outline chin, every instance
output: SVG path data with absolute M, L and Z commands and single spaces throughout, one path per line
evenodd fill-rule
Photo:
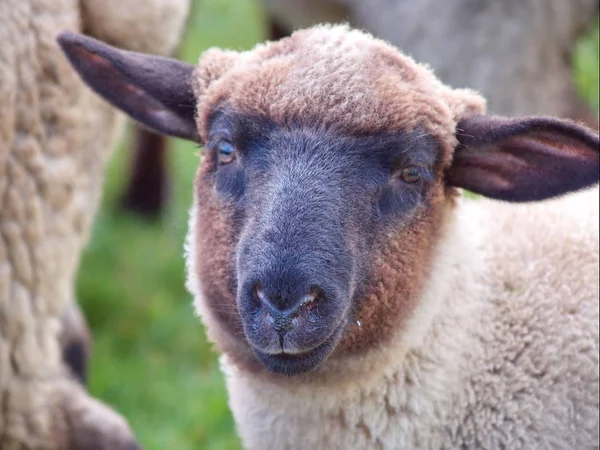
M 316 347 L 308 351 L 293 354 L 289 353 L 283 353 L 272 354 L 266 353 L 254 348 L 254 352 L 262 365 L 271 373 L 280 374 L 287 376 L 293 376 L 309 372 L 315 369 L 324 363 L 336 347 L 341 338 L 343 326 L 339 326 L 330 337 Z

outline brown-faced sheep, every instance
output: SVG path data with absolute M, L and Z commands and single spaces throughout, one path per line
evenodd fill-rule
M 0 187 L 0 449 L 52 450 L 133 449 L 138 448 L 126 422 L 118 415 L 89 396 L 64 365 L 61 356 L 61 343 L 64 347 L 66 362 L 82 376 L 84 372 L 84 356 L 87 351 L 87 330 L 74 301 L 74 278 L 82 248 L 86 241 L 102 189 L 105 164 L 123 123 L 122 115 L 105 102 L 93 95 L 73 72 L 55 41 L 56 34 L 64 29 L 87 32 L 127 47 L 152 52 L 170 52 L 181 33 L 189 0 L 170 0 L 103 2 L 93 0 L 2 0 L 0 4 Z M 61 319 L 67 328 L 61 331 Z
M 246 449 L 404 449 L 596 448 L 598 436 L 598 193 L 599 137 L 590 129 L 566 120 L 538 117 L 515 119 L 485 115 L 484 99 L 472 91 L 449 89 L 427 69 L 380 40 L 342 26 L 320 26 L 244 53 L 213 49 L 202 55 L 199 66 L 122 51 L 68 32 L 58 38 L 74 66 L 95 91 L 155 131 L 203 142 L 206 151 L 197 174 L 187 253 L 189 285 L 210 337 L 221 351 L 234 418 Z M 457 188 L 467 188 L 496 200 L 465 200 Z
M 529 0 L 523 1 L 505 0 L 485 1 L 463 0 L 262 0 L 269 16 L 271 39 L 275 40 L 287 36 L 292 30 L 326 22 L 346 21 L 387 40 L 418 60 L 430 64 L 440 79 L 449 85 L 476 89 L 485 96 L 491 113 L 515 116 L 535 114 L 552 115 L 580 120 L 593 127 L 598 128 L 598 118 L 577 94 L 573 79 L 572 50 L 583 31 L 589 28 L 597 17 L 599 0 Z M 139 131 L 132 167 L 125 198 L 127 209 L 151 216 L 160 214 L 169 187 L 164 140 L 148 132 Z

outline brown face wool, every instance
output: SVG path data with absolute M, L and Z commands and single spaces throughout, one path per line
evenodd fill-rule
M 474 92 L 447 88 L 428 70 L 386 43 L 345 26 L 318 26 L 243 53 L 211 49 L 201 57 L 199 67 L 120 50 L 72 33 L 60 34 L 59 43 L 82 78 L 104 98 L 158 132 L 203 142 L 204 156 L 197 172 L 186 252 L 189 289 L 210 337 L 220 352 L 232 410 L 246 449 L 281 448 L 292 449 L 593 448 L 598 426 L 598 175 L 600 166 L 598 134 L 574 122 L 546 117 L 510 118 L 484 115 L 484 100 Z M 459 193 L 462 186 L 491 199 L 465 200 Z
M 389 45 L 363 33 L 342 26 L 334 27 L 323 26 L 298 32 L 289 38 L 260 46 L 249 52 L 239 54 L 212 49 L 201 56 L 195 87 L 198 103 L 198 128 L 205 142 L 207 138 L 209 116 L 215 108 L 227 106 L 240 114 L 248 113 L 264 115 L 280 125 L 293 122 L 331 126 L 354 135 L 381 133 L 400 129 L 411 131 L 418 127 L 435 136 L 449 149 L 455 146 L 455 122 L 467 113 L 472 114 L 485 112 L 485 101 L 470 90 L 452 90 L 445 86 L 425 67 L 418 64 Z
M 126 422 L 121 416 L 90 397 L 82 385 L 89 346 L 87 329 L 74 298 L 74 279 L 82 249 L 88 238 L 103 186 L 105 165 L 122 129 L 123 116 L 86 88 L 71 68 L 54 39 L 60 31 L 68 29 L 96 35 L 129 48 L 169 54 L 180 37 L 189 5 L 187 0 L 120 1 L 26 0 L 1 0 L 0 5 L 0 199 L 0 449 L 5 450 L 21 449 L 34 450 L 134 450 L 139 448 Z

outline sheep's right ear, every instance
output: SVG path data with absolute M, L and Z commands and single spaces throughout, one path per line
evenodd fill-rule
M 122 110 L 141 123 L 159 133 L 199 142 L 195 119 L 195 100 L 191 84 L 195 66 L 175 60 L 151 55 L 121 50 L 91 38 L 71 32 L 62 32 L 56 39 L 69 60 L 84 81 L 97 93 L 114 106 Z

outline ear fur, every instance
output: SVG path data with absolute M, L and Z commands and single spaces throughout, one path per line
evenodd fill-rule
M 195 120 L 195 99 L 192 89 L 192 80 L 195 66 L 172 59 L 121 50 L 91 38 L 71 32 L 62 32 L 56 39 L 69 60 L 84 81 L 96 92 L 114 106 L 122 110 L 141 123 L 159 133 L 195 141 L 199 141 Z
M 459 144 L 456 149 L 451 165 L 447 172 L 447 182 L 451 185 L 467 189 L 491 198 L 514 202 L 522 202 L 543 200 L 588 187 L 599 182 L 599 138 L 597 133 L 588 128 L 570 121 L 546 117 L 511 119 L 497 116 L 475 115 L 461 120 L 458 125 L 456 134 Z

